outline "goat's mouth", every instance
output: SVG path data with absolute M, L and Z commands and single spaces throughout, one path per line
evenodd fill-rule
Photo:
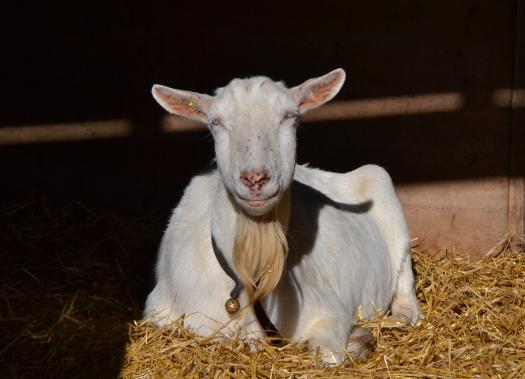
M 276 192 L 269 196 L 261 199 L 250 199 L 237 195 L 242 202 L 250 207 L 255 208 L 259 208 L 263 207 L 277 198 L 278 194 L 277 190 Z
M 255 207 L 259 207 L 264 206 L 267 202 L 269 200 L 265 199 L 263 200 L 245 200 L 246 203 L 251 206 Z

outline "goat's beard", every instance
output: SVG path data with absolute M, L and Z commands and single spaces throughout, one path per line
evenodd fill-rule
M 233 257 L 235 266 L 246 291 L 251 305 L 271 292 L 272 292 L 278 284 L 283 273 L 288 249 L 288 245 L 284 230 L 277 216 L 277 206 L 266 215 L 255 218 L 247 216 L 243 212 L 239 212 L 239 216 L 236 237 L 234 242 Z

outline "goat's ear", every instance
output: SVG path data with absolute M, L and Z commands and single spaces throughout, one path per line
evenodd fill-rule
M 339 92 L 345 80 L 346 75 L 343 69 L 339 68 L 321 77 L 309 79 L 302 84 L 298 86 L 291 88 L 290 91 L 299 108 L 299 112 L 302 114 L 321 105 L 330 100 Z
M 210 96 L 193 92 L 173 89 L 162 85 L 154 85 L 152 88 L 152 94 L 156 101 L 165 109 L 169 112 L 174 114 L 193 119 L 206 123 L 209 120 L 207 115 L 211 100 Z

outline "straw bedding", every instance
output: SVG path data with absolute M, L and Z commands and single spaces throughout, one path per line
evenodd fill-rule
M 142 302 L 151 286 L 150 275 L 165 216 L 151 216 L 141 219 L 131 219 L 89 209 L 80 205 L 52 206 L 41 200 L 32 200 L 3 206 L 0 218 L 0 278 L 0 377 L 31 378 L 123 377 L 128 378 L 224 377 L 387 377 L 525 377 L 525 259 L 522 236 L 506 238 L 488 259 L 476 260 L 447 255 L 440 258 L 430 258 L 428 253 L 416 247 L 413 251 L 414 266 L 417 274 L 417 292 L 425 319 L 416 328 L 410 328 L 397 321 L 383 318 L 359 321 L 360 325 L 370 328 L 377 340 L 376 350 L 366 362 L 327 367 L 320 362 L 317 352 L 308 350 L 305 344 L 290 344 L 280 348 L 270 347 L 266 343 L 198 337 L 182 327 L 182 320 L 171 328 L 160 328 L 139 320 Z M 249 343 L 258 345 L 258 350 L 250 349 Z

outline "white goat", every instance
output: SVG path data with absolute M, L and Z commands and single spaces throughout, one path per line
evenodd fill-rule
M 395 316 L 403 316 L 413 324 L 421 317 L 415 294 L 407 227 L 389 175 L 380 166 L 366 165 L 344 175 L 295 165 L 297 116 L 334 98 L 345 80 L 344 70 L 337 69 L 321 77 L 312 79 L 290 89 L 265 77 L 235 79 L 212 96 L 155 85 L 152 90 L 154 98 L 169 112 L 207 123 L 214 138 L 218 169 L 193 178 L 174 212 L 161 244 L 156 269 L 157 284 L 147 299 L 144 316 L 164 325 L 185 314 L 185 324 L 203 336 L 219 332 L 229 337 L 240 331 L 241 336 L 264 337 L 252 305 L 261 306 L 282 336 L 292 340 L 308 340 L 312 347 L 319 346 L 326 361 L 336 363 L 343 361 L 345 348 L 356 359 L 363 359 L 370 350 L 371 334 L 353 326 L 359 310 L 366 316 L 378 309 L 389 310 Z M 240 289 L 239 303 L 229 299 L 228 311 L 235 312 L 240 302 L 241 311 L 233 314 L 225 311 L 225 301 L 231 294 L 235 299 Z

